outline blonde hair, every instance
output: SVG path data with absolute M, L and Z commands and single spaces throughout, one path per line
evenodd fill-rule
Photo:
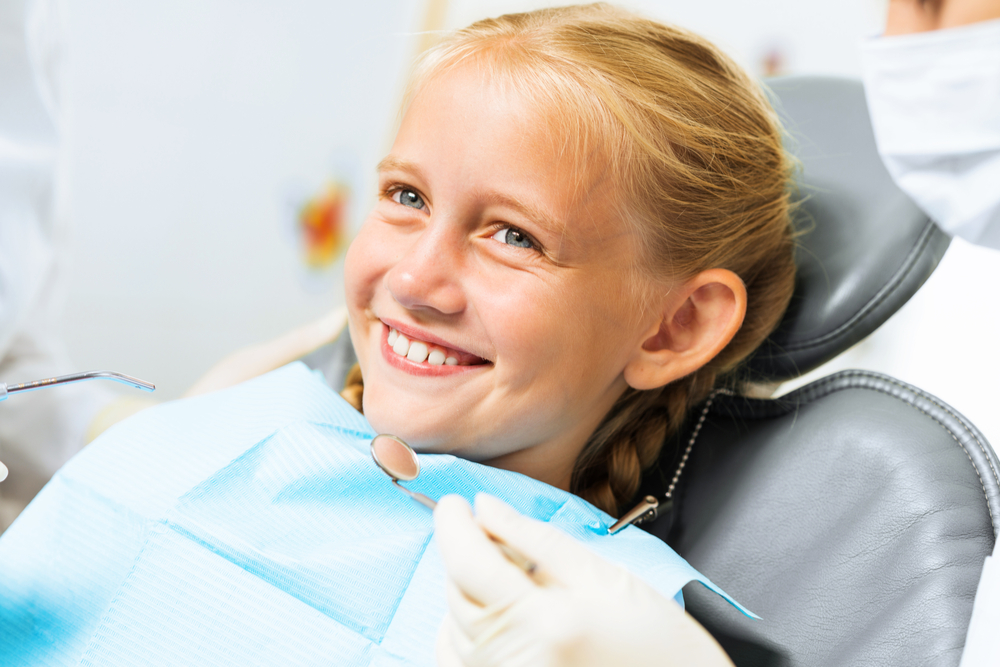
M 686 30 L 652 21 L 603 3 L 541 10 L 480 21 L 455 33 L 425 54 L 417 69 L 410 97 L 431 79 L 461 64 L 475 63 L 499 85 L 512 88 L 550 112 L 542 117 L 556 124 L 581 164 L 600 154 L 616 184 L 618 211 L 639 231 L 642 255 L 633 270 L 660 282 L 684 280 L 710 268 L 727 268 L 742 278 L 747 290 L 747 313 L 741 329 L 717 357 L 696 372 L 657 390 L 627 389 L 588 440 L 576 461 L 570 490 L 616 517 L 637 491 L 642 471 L 656 461 L 666 437 L 680 429 L 690 408 L 705 399 L 718 381 L 734 382 L 734 370 L 773 330 L 790 300 L 794 279 L 789 191 L 791 163 L 783 149 L 780 124 L 757 82 L 708 41 Z M 360 410 L 363 382 L 357 369 L 352 370 L 343 395 Z

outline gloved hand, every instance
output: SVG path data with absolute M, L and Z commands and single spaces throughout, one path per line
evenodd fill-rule
M 447 589 L 449 610 L 438 636 L 437 657 L 439 667 L 535 667 L 628 665 L 632 667 L 682 665 L 733 666 L 715 640 L 673 600 L 666 599 L 626 570 L 599 557 L 557 528 L 522 516 L 496 498 L 481 494 L 476 500 L 476 517 L 462 497 L 444 496 L 435 510 L 436 537 L 448 574 Z M 537 570 L 530 576 L 506 559 L 489 536 L 499 539 L 537 564 Z
M 347 312 L 345 306 L 336 309 L 320 320 L 295 329 L 273 340 L 241 349 L 228 356 L 214 366 L 186 392 L 185 397 L 207 393 L 235 385 L 278 368 L 298 359 L 337 338 L 347 324 Z

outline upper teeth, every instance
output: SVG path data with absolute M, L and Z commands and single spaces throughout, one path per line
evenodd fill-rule
M 445 351 L 437 347 L 431 348 L 427 343 L 417 340 L 412 341 L 394 329 L 390 329 L 387 342 L 395 354 L 405 357 L 411 361 L 418 363 L 426 362 L 431 365 L 458 365 L 457 357 L 446 355 Z

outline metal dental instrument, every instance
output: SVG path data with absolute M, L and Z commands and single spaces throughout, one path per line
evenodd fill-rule
M 92 380 L 108 380 L 121 383 L 148 392 L 155 391 L 155 386 L 145 381 L 119 373 L 110 371 L 96 370 L 60 376 L 12 385 L 0 382 L 0 401 L 7 399 L 9 395 L 28 392 L 54 386 Z
M 672 511 L 673 503 L 673 495 L 702 427 L 717 396 L 721 395 L 734 396 L 733 391 L 727 388 L 717 388 L 709 396 L 693 429 L 686 448 L 681 457 L 672 479 L 665 492 L 664 497 L 665 502 L 661 503 L 655 496 L 648 495 L 637 505 L 626 513 L 614 524 L 609 529 L 609 534 L 614 535 L 631 524 L 638 525 L 648 521 L 654 520 L 661 515 Z
M 658 499 L 648 494 L 639 504 L 620 517 L 609 529 L 609 534 L 614 535 L 627 526 L 634 523 L 637 525 L 642 522 L 656 517 L 656 511 L 659 505 Z
M 417 502 L 432 510 L 436 507 L 437 502 L 423 494 L 412 491 L 399 484 L 399 481 L 411 481 L 417 478 L 420 472 L 420 463 L 414 450 L 399 437 L 380 433 L 371 441 L 370 450 L 373 459 L 380 469 L 388 475 L 395 486 Z M 535 572 L 537 565 L 518 552 L 490 535 L 490 539 L 495 543 L 509 560 L 529 575 Z
M 436 502 L 425 495 L 411 491 L 399 484 L 399 480 L 406 481 L 412 481 L 418 477 L 420 470 L 419 461 L 413 449 L 402 440 L 394 436 L 383 434 L 375 437 L 371 442 L 370 448 L 372 457 L 381 470 L 389 476 L 396 487 L 419 503 L 432 510 L 436 507 Z

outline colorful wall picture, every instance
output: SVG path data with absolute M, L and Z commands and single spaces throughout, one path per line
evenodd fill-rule
M 757 73 L 763 77 L 774 77 L 789 74 L 791 70 L 790 48 L 782 39 L 773 38 L 758 49 L 757 62 Z
M 332 266 L 346 249 L 348 243 L 349 217 L 351 189 L 345 182 L 330 180 L 319 188 L 314 194 L 299 205 L 296 218 L 296 228 L 301 246 L 302 260 L 307 269 L 316 270 L 323 270 Z

